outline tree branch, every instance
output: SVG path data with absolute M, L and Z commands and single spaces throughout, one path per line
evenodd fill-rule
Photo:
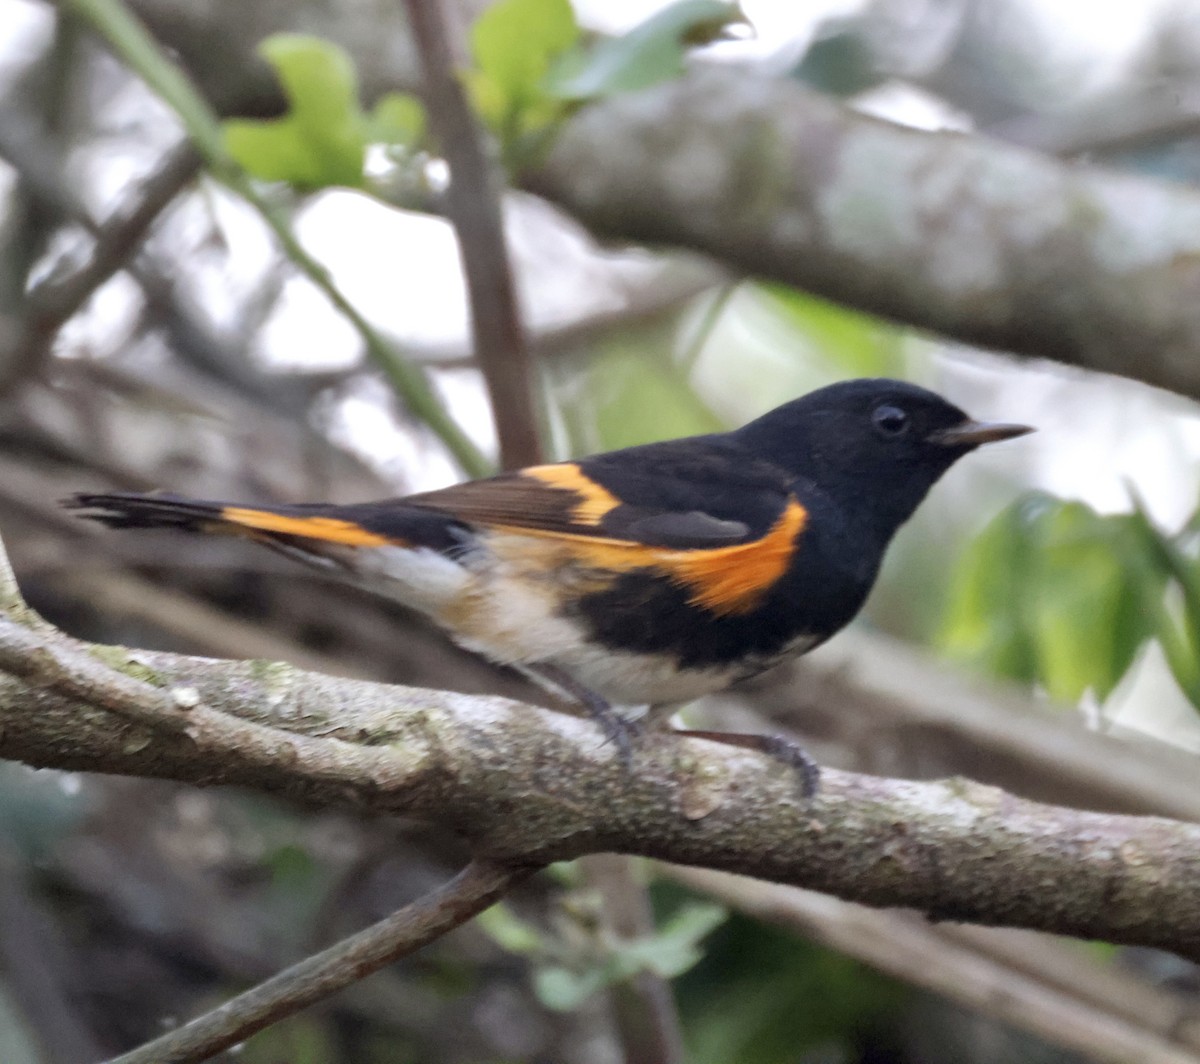
M 765 79 L 743 70 L 707 69 L 643 93 L 621 95 L 584 109 L 563 131 L 546 163 L 526 180 L 530 188 L 558 202 L 603 236 L 698 249 L 756 275 L 773 277 L 841 302 L 965 341 L 1124 374 L 1193 396 L 1200 396 L 1200 300 L 1200 195 L 1185 187 L 1063 163 L 979 137 L 918 132 L 864 117 L 787 79 Z
M 919 783 L 827 771 L 819 797 L 802 802 L 792 773 L 757 754 L 666 734 L 645 736 L 630 773 L 588 722 L 516 702 L 337 679 L 261 662 L 227 662 L 82 644 L 37 623 L 12 597 L 0 628 L 0 755 L 36 766 L 170 778 L 204 784 L 241 784 L 316 803 L 424 816 L 462 834 L 480 855 L 501 863 L 534 865 L 602 850 L 733 871 L 802 886 L 872 905 L 914 907 L 938 919 L 1018 926 L 1163 948 L 1200 960 L 1200 826 L 1162 819 L 1083 812 L 1033 803 L 965 780 Z
M 29 293 L 20 341 L 0 369 L 0 395 L 39 367 L 60 327 L 76 314 L 91 295 L 115 273 L 125 267 L 136 254 L 147 233 L 159 216 L 195 176 L 201 162 L 190 146 L 185 144 L 168 153 L 158 168 L 138 185 L 102 224 L 96 223 L 65 189 L 55 196 L 57 207 L 85 226 L 95 240 L 88 261 L 67 277 L 45 279 Z M 11 122 L 9 130 L 0 130 L 0 153 L 10 160 Z M 34 195 L 40 191 L 35 183 Z
M 1196 1064 L 1200 1059 L 1200 1036 L 1186 1020 L 1191 1007 L 1187 997 L 1108 963 L 1100 964 L 1076 944 L 1027 932 L 932 925 L 908 913 L 872 911 L 807 891 L 702 869 L 664 868 L 666 876 L 759 920 L 774 923 L 836 951 L 857 958 L 880 971 L 929 990 L 969 1008 L 1025 1030 L 1044 1040 L 1098 1061 L 1137 1061 L 1141 1064 Z
M 487 385 L 497 432 L 502 468 L 510 469 L 540 461 L 539 419 L 535 411 L 531 364 L 505 240 L 501 209 L 500 186 L 494 160 L 489 158 L 477 123 L 458 78 L 451 32 L 442 0 L 404 0 L 424 71 L 426 107 L 452 177 L 446 201 L 466 279 L 473 348 Z
M 506 867 L 475 860 L 452 880 L 366 929 L 297 964 L 182 1027 L 113 1060 L 110 1064 L 194 1064 L 234 1045 L 267 1026 L 314 1003 L 417 950 L 482 912 L 535 869 L 527 867 Z

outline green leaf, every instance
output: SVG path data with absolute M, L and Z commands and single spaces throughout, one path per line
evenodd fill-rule
M 538 1000 L 547 1008 L 556 1011 L 567 1012 L 577 1008 L 610 982 L 603 968 L 595 968 L 578 974 L 564 967 L 555 965 L 538 968 L 533 974 L 533 987 Z
M 1052 697 L 1074 703 L 1090 688 L 1102 699 L 1111 692 L 1133 659 L 1117 642 L 1122 622 L 1139 615 L 1139 602 L 1123 565 L 1128 556 L 1127 523 L 1121 518 L 1103 518 L 1082 503 L 1065 503 L 1048 512 L 1040 534 L 1040 552 L 1031 567 L 1031 584 L 1023 589 L 1028 601 L 1038 660 L 1038 679 Z M 1136 641 L 1138 645 L 1154 631 L 1147 625 Z
M 747 21 L 738 3 L 724 0 L 680 0 L 655 14 L 622 36 L 604 40 L 588 50 L 575 50 L 561 60 L 547 80 L 548 89 L 563 100 L 582 101 L 640 89 L 678 76 L 683 73 L 686 48 L 709 43 L 722 37 L 728 25 Z
M 388 93 L 379 99 L 369 117 L 368 124 L 369 140 L 374 143 L 400 146 L 411 150 L 419 147 L 425 139 L 427 128 L 426 112 L 422 103 L 410 94 Z
M 1024 589 L 1028 586 L 1032 561 L 1029 529 L 1036 526 L 1045 511 L 1056 503 L 1049 496 L 1032 495 L 1002 512 L 971 542 L 956 564 L 951 582 L 946 617 L 936 641 L 948 655 L 976 669 L 1028 684 L 1036 681 L 1036 653 L 1027 619 Z
M 1110 516 L 1106 520 L 1113 536 L 1113 550 L 1122 575 L 1115 607 L 1115 618 L 1111 633 L 1111 647 L 1113 674 L 1108 689 L 1098 688 L 1097 692 L 1102 698 L 1107 696 L 1132 664 L 1142 646 L 1159 632 L 1162 618 L 1166 613 L 1165 597 L 1169 574 L 1144 550 L 1138 535 L 1138 514 Z
M 703 958 L 700 942 L 728 919 L 727 909 L 715 904 L 698 902 L 684 905 L 657 934 L 632 941 L 619 947 L 615 954 L 616 972 L 619 978 L 627 978 L 647 969 L 665 979 L 675 978 L 691 968 Z
M 559 105 L 544 91 L 543 82 L 552 62 L 574 45 L 580 32 L 569 0 L 500 0 L 481 14 L 472 26 L 470 40 L 475 69 L 467 73 L 466 82 L 476 111 L 484 121 L 506 141 L 541 122 L 553 119 L 559 112 Z
M 1200 574 L 1196 560 L 1186 555 L 1172 538 L 1157 528 L 1150 519 L 1142 502 L 1135 492 L 1135 512 L 1130 518 L 1131 529 L 1162 572 L 1175 580 L 1182 591 L 1183 615 L 1183 632 L 1160 596 L 1157 602 L 1157 621 L 1156 634 L 1177 684 L 1195 708 L 1200 709 Z
M 1080 502 L 1061 502 L 1044 495 L 1032 495 L 1001 514 L 972 543 L 956 567 L 946 619 L 938 641 L 953 657 L 996 674 L 1043 687 L 1055 699 L 1074 702 L 1090 689 L 1102 700 L 1112 692 L 1145 642 L 1162 634 L 1163 598 L 1167 574 L 1147 546 L 1144 518 L 1137 515 L 1102 516 Z
M 226 151 L 252 175 L 265 180 L 284 181 L 312 190 L 334 185 L 361 186 L 367 138 L 366 121 L 358 105 L 356 74 L 349 56 L 339 47 L 315 37 L 280 33 L 264 40 L 258 50 L 276 71 L 289 105 L 288 114 L 273 121 L 232 120 L 222 124 Z
M 542 936 L 536 927 L 516 917 L 505 903 L 497 903 L 476 917 L 476 925 L 503 949 L 511 953 L 527 955 L 543 950 L 544 944 Z
M 662 930 L 642 938 L 614 943 L 604 958 L 579 972 L 558 963 L 540 966 L 534 974 L 535 993 L 545 1006 L 562 1012 L 576 1008 L 601 989 L 629 979 L 643 971 L 651 971 L 664 978 L 674 978 L 694 966 L 703 957 L 699 943 L 728 918 L 727 910 L 718 905 L 697 902 L 685 905 L 670 919 Z
M 795 77 L 823 92 L 839 96 L 852 96 L 875 86 L 885 81 L 870 47 L 855 20 L 837 19 L 820 28 L 794 73 Z
M 311 882 L 317 870 L 316 865 L 311 855 L 302 847 L 293 843 L 289 843 L 280 846 L 265 856 L 264 863 L 270 871 L 273 887 L 285 890 L 299 889 Z

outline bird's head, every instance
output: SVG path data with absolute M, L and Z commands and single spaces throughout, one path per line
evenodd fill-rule
M 832 384 L 777 408 L 738 430 L 737 437 L 758 454 L 817 485 L 855 520 L 871 520 L 887 538 L 908 518 L 935 482 L 961 457 L 983 444 L 1013 438 L 1034 430 L 1019 424 L 977 421 L 936 393 L 909 383 L 886 379 L 859 379 Z

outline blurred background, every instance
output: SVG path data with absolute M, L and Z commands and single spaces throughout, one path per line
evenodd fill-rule
M 428 415 L 439 404 L 488 463 L 497 460 L 489 393 L 473 357 L 460 255 L 441 206 L 446 170 L 426 138 L 369 147 L 360 187 L 257 186 L 391 353 L 431 385 L 424 406 L 408 395 L 245 199 L 203 173 L 175 114 L 71 15 L 43 0 L 0 0 L 0 530 L 29 603 L 69 633 L 92 640 L 223 657 L 282 659 L 316 670 L 417 685 L 537 698 L 516 679 L 454 649 L 398 608 L 237 543 L 109 533 L 62 512 L 56 501 L 73 491 L 162 489 L 227 500 L 352 502 L 437 487 L 470 473 Z M 902 376 L 938 390 L 978 417 L 1032 423 L 1038 435 L 970 458 L 947 477 L 896 543 L 863 619 L 813 657 L 695 710 L 795 730 L 824 763 L 921 779 L 963 773 L 1036 798 L 1092 808 L 1200 817 L 1193 753 L 1200 748 L 1200 578 L 1196 550 L 1200 423 L 1193 400 L 1128 380 L 952 344 L 685 253 L 598 243 L 560 210 L 527 193 L 505 193 L 504 213 L 547 453 L 554 458 L 736 425 L 793 396 L 846 376 Z M 41 771 L 0 764 L 0 1063 L 81 1064 L 135 1045 L 389 911 L 448 876 L 465 856 L 459 843 L 421 825 L 308 810 L 259 795 Z M 642 951 L 672 975 L 694 1064 L 990 1064 L 1090 1060 L 1200 1061 L 1196 969 L 1166 954 L 931 924 L 786 890 L 767 900 L 729 878 L 647 868 L 660 928 Z M 794 80 L 893 123 L 987 137 L 1075 162 L 1191 185 L 1200 178 L 1200 5 L 1191 0 L 886 0 L 809 3 L 746 0 L 722 39 L 688 50 L 688 64 L 742 64 L 751 75 Z M 423 953 L 250 1040 L 229 1058 L 255 1064 L 539 1062 L 609 1064 L 623 1059 L 608 992 L 631 968 L 574 868 L 563 867 Z M 363 106 L 420 84 L 399 3 L 129 0 L 221 115 L 259 121 L 288 107 L 254 45 L 283 29 L 332 38 L 352 55 Z M 599 40 L 626 40 L 665 6 L 649 0 L 576 2 L 579 23 Z M 458 7 L 465 28 L 486 5 L 472 0 Z

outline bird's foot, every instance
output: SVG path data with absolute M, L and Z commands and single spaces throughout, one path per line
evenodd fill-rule
M 541 665 L 536 668 L 536 673 L 579 704 L 604 733 L 606 741 L 614 744 L 626 772 L 632 772 L 634 742 L 640 733 L 639 723 L 623 716 L 605 699 L 580 683 L 568 674 L 551 665 Z
M 634 744 L 640 734 L 640 728 L 637 722 L 624 717 L 603 699 L 597 699 L 583 703 L 589 714 L 605 734 L 606 741 L 614 744 L 626 771 L 632 771 L 632 757 Z
M 806 800 L 814 797 L 819 788 L 820 770 L 818 765 L 800 744 L 785 736 L 684 729 L 676 729 L 675 734 L 689 737 L 700 738 L 741 748 L 759 751 L 769 757 L 786 765 L 796 773 L 801 797 Z

